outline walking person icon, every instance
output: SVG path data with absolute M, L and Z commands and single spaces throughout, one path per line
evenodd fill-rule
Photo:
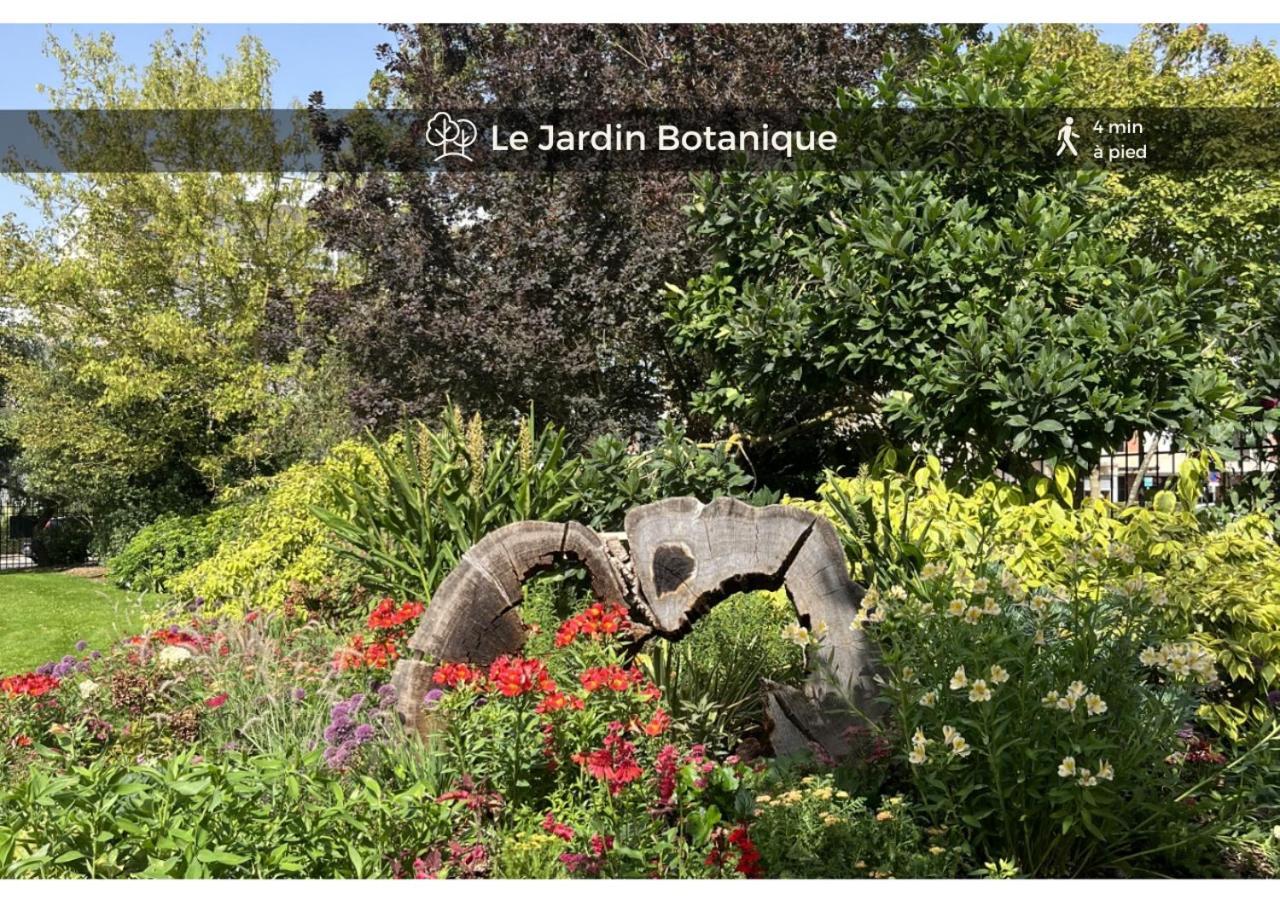
M 1058 130 L 1057 135 L 1059 142 L 1059 146 L 1056 155 L 1060 156 L 1064 150 L 1070 150 L 1072 156 L 1078 156 L 1077 150 L 1072 142 L 1073 138 L 1079 137 L 1079 135 L 1073 131 L 1072 126 L 1074 122 L 1073 117 L 1069 116 L 1065 120 L 1065 124 Z

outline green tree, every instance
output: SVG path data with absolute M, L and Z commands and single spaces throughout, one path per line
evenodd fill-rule
M 146 110 L 271 109 L 272 58 L 257 41 L 246 36 L 216 72 L 210 67 L 202 33 L 182 42 L 169 33 L 155 45 L 142 71 L 121 61 L 110 36 L 76 37 L 69 47 L 50 37 L 45 50 L 61 67 L 62 85 L 43 89 L 53 110 L 140 110 L 92 129 L 72 114 L 50 114 L 42 135 L 64 162 L 65 172 L 16 172 L 43 218 L 42 227 L 26 227 L 9 217 L 0 228 L 0 296 L 17 311 L 16 329 L 35 342 L 37 352 L 14 365 L 10 384 L 13 432 L 21 436 L 23 468 L 36 491 L 94 515 L 107 528 L 126 511 L 136 523 L 160 511 L 198 504 L 229 483 L 277 469 L 295 446 L 279 438 L 289 430 L 293 408 L 310 375 L 297 354 L 272 353 L 266 325 L 271 308 L 298 307 L 324 260 L 306 216 L 304 181 L 286 174 L 292 145 L 273 131 L 232 135 L 212 116 L 167 119 L 155 132 L 154 153 L 167 172 L 110 172 L 113 161 L 137 152 L 140 132 L 155 125 Z M 211 155 L 237 150 L 256 171 L 217 172 Z
M 724 428 L 737 428 L 753 441 L 757 464 L 776 470 L 856 463 L 884 440 L 914 443 L 950 459 L 956 470 L 983 474 L 996 466 L 1024 474 L 1038 458 L 1090 468 L 1102 453 L 1141 429 L 1200 434 L 1237 413 L 1243 402 L 1220 360 L 1204 354 L 1205 336 L 1217 333 L 1224 281 L 1219 263 L 1200 251 L 1181 259 L 1152 259 L 1123 234 L 1126 201 L 1108 192 L 1108 176 L 1083 166 L 1041 170 L 1029 165 L 1024 144 L 999 144 L 963 168 L 917 165 L 910 135 L 896 143 L 905 156 L 868 169 L 845 156 L 878 124 L 876 105 L 909 105 L 919 110 L 1005 107 L 1038 110 L 1065 104 L 1070 72 L 1031 64 L 1031 44 L 1007 33 L 990 45 L 967 45 L 953 34 L 937 54 L 905 78 L 893 61 L 872 89 L 844 95 L 832 121 L 846 136 L 836 157 L 802 161 L 798 171 L 707 178 L 691 211 L 695 230 L 712 238 L 718 259 L 710 269 L 669 294 L 667 313 L 675 347 L 698 358 L 705 377 L 696 402 Z

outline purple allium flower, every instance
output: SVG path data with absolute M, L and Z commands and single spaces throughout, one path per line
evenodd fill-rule
M 99 650 L 95 650 L 89 655 L 92 660 L 99 660 L 102 658 L 102 654 Z
M 358 726 L 354 731 L 353 738 L 357 744 L 362 744 L 372 740 L 375 735 L 375 731 L 372 725 L 365 723 Z
M 330 712 L 330 721 L 323 734 L 323 738 L 328 746 L 324 753 L 324 761 L 332 769 L 346 768 L 351 758 L 361 746 L 374 738 L 375 732 L 373 727 L 367 723 L 360 723 L 354 720 L 365 700 L 365 694 L 356 694 L 346 700 L 335 703 Z
M 1267 700 L 1272 707 L 1280 708 L 1280 690 L 1272 690 L 1267 695 Z
M 75 648 L 77 652 L 82 652 L 87 649 L 88 645 L 87 641 L 82 639 L 75 644 Z
M 398 697 L 398 692 L 395 686 L 391 684 L 384 684 L 377 691 L 379 709 L 387 709 L 395 705 Z
M 53 674 L 56 663 L 52 662 L 47 662 L 38 667 L 35 671 L 35 674 L 40 675 L 49 676 Z
M 292 699 L 296 702 L 301 702 L 306 699 L 307 694 L 305 690 L 301 687 L 295 687 L 291 692 Z
M 429 707 L 436 705 L 443 697 L 443 691 L 438 688 L 432 688 L 424 697 L 423 704 Z

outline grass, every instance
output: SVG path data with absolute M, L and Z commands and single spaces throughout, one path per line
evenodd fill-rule
M 159 607 L 159 598 L 153 595 L 136 595 L 123 591 L 101 578 L 88 578 L 57 572 L 23 572 L 0 574 L 0 676 L 28 671 L 36 666 L 74 652 L 75 643 L 83 639 L 93 648 L 101 649 L 142 627 L 146 614 Z

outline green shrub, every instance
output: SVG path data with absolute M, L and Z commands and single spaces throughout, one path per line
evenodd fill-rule
M 240 506 L 241 522 L 228 539 L 222 540 L 212 555 L 169 580 L 174 593 L 186 599 L 202 598 L 207 610 L 238 617 L 250 608 L 280 610 L 288 596 L 299 588 L 324 589 L 334 577 L 351 576 L 333 548 L 331 535 L 313 511 L 316 506 L 333 503 L 333 481 L 373 462 L 372 451 L 361 443 L 349 441 L 337 446 L 320 463 L 300 463 L 271 478 L 254 480 L 230 492 L 223 502 Z
M 387 442 L 371 440 L 367 459 L 349 469 L 332 473 L 330 503 L 314 511 L 337 538 L 335 553 L 358 568 L 361 582 L 373 590 L 400 599 L 428 599 L 467 548 L 493 529 L 524 519 L 560 519 L 571 513 L 577 500 L 571 482 L 578 463 L 565 455 L 563 431 L 551 425 L 536 432 L 531 420 L 523 421 L 514 437 L 487 435 L 479 415 L 464 424 L 457 408 L 445 411 L 438 430 L 413 422 Z
M 937 459 L 930 458 L 907 474 L 894 471 L 891 452 L 873 472 L 853 478 L 831 478 L 819 491 L 819 502 L 789 501 L 829 517 L 846 540 L 855 579 L 876 582 L 880 567 L 898 565 L 916 573 L 929 563 L 951 563 L 983 558 L 996 562 L 1028 588 L 1055 587 L 1081 577 L 1093 587 L 1123 588 L 1123 580 L 1138 576 L 1152 593 L 1180 612 L 1196 640 L 1214 652 L 1222 679 L 1205 697 L 1198 713 L 1209 725 L 1233 738 L 1267 719 L 1267 694 L 1280 688 L 1280 545 L 1276 525 L 1263 515 L 1253 513 L 1219 528 L 1195 510 L 1208 459 L 1193 459 L 1184 464 L 1174 490 L 1158 492 L 1151 506 L 1126 508 L 1104 500 L 1073 501 L 1073 478 L 1064 468 L 1023 488 L 1000 481 L 985 481 L 964 492 L 947 486 Z M 1118 554 L 1132 563 L 1121 581 L 1108 565 L 1080 566 Z
M 92 531 L 87 521 L 78 516 L 54 517 L 36 528 L 31 539 L 31 553 L 33 561 L 39 566 L 61 566 L 76 565 L 86 561 L 93 536 Z
M 232 540 L 247 510 L 246 504 L 225 504 L 209 512 L 188 516 L 172 515 L 163 517 L 137 532 L 124 548 L 108 562 L 109 576 L 118 586 L 136 591 L 169 592 L 173 581 L 177 576 L 212 556 L 223 542 Z

